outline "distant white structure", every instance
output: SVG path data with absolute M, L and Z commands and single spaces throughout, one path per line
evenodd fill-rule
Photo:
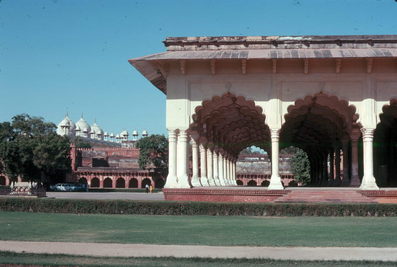
M 104 132 L 100 126 L 95 122 L 90 126 L 82 116 L 75 124 L 67 114 L 64 119 L 58 124 L 56 132 L 58 135 L 71 137 L 72 138 L 77 137 L 81 137 L 89 139 L 123 144 L 129 146 L 128 144 L 137 140 L 139 135 L 137 130 L 132 130 L 132 140 L 129 140 L 129 134 L 127 130 L 124 130 L 119 134 Z M 143 130 L 141 136 L 144 137 L 148 136 L 148 132 L 145 130 Z

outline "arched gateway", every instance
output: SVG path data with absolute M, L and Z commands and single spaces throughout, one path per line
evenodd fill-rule
M 318 186 L 358 186 L 365 190 L 378 190 L 377 182 L 383 181 L 381 185 L 396 185 L 397 181 L 393 176 L 397 160 L 397 153 L 395 147 L 396 118 L 397 78 L 397 35 L 383 36 L 345 36 L 245 37 L 197 37 L 167 38 L 164 42 L 167 48 L 166 52 L 134 59 L 128 61 L 159 89 L 167 95 L 166 123 L 169 134 L 169 174 L 164 188 L 178 188 L 228 186 L 236 186 L 236 161 L 238 153 L 247 146 L 255 145 L 265 150 L 271 155 L 272 173 L 268 189 L 283 189 L 279 173 L 278 150 L 292 145 L 301 148 L 308 154 L 311 167 L 311 184 Z M 376 128 L 375 165 L 373 155 L 373 139 Z M 191 152 L 192 163 L 190 172 L 188 161 Z

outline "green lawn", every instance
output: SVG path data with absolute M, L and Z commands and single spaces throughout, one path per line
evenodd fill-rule
M 317 267 L 317 266 L 328 267 L 334 266 L 341 267 L 358 267 L 362 266 L 373 267 L 382 266 L 380 267 L 395 266 L 395 263 L 381 262 L 346 262 L 324 261 L 282 261 L 262 259 L 216 259 L 190 258 L 186 259 L 180 258 L 146 258 L 96 257 L 73 256 L 63 255 L 35 254 L 5 252 L 0 252 L 0 264 L 22 264 L 50 266 L 117 266 L 166 266 L 179 267 L 188 266 L 193 267 L 206 266 L 221 267 L 223 266 L 234 267 L 245 266 L 243 267 L 258 266 L 287 267 L 294 266 Z
M 235 216 L 153 216 L 131 215 L 86 215 L 42 213 L 4 212 L 0 212 L 0 240 L 60 241 L 67 242 L 105 242 L 128 243 L 167 244 L 216 245 L 271 246 L 356 246 L 397 247 L 397 217 L 257 217 Z

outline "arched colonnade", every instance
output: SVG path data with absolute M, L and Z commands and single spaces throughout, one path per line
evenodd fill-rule
M 363 189 L 378 189 L 374 175 L 374 170 L 373 141 L 375 128 L 362 126 L 359 119 L 359 114 L 354 106 L 335 96 L 320 92 L 297 100 L 288 107 L 288 112 L 284 116 L 282 124 L 277 128 L 268 128 L 266 121 L 266 116 L 261 107 L 257 106 L 254 101 L 229 93 L 202 102 L 200 106 L 196 107 L 189 129 L 168 129 L 169 137 L 169 172 L 165 188 L 180 188 L 218 186 L 236 186 L 236 163 L 239 152 L 247 146 L 256 145 L 269 153 L 272 165 L 272 172 L 268 189 L 283 189 L 279 172 L 279 150 L 285 147 L 294 146 L 301 148 L 308 154 L 311 168 L 311 186 L 359 186 Z M 397 131 L 397 103 L 391 101 L 389 106 L 384 108 L 384 113 L 381 117 L 381 124 L 383 128 L 392 124 Z M 394 158 L 388 161 L 389 173 L 397 164 L 397 153 L 397 149 L 392 151 Z M 394 138 L 388 137 L 388 142 L 394 142 Z M 191 159 L 191 172 L 188 166 Z M 385 162 L 385 156 L 379 160 Z

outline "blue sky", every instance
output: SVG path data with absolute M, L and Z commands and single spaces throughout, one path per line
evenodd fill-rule
M 223 1 L 208 0 L 176 1 L 158 0 L 154 1 L 88 0 L 0 0 L 0 121 L 9 121 L 13 115 L 24 113 L 42 117 L 57 124 L 67 112 L 74 121 L 78 120 L 83 112 L 85 120 L 92 124 L 94 120 L 106 131 L 117 133 L 124 129 L 141 131 L 145 129 L 152 133 L 165 134 L 165 96 L 140 75 L 126 60 L 164 51 L 163 40 L 169 36 L 265 35 L 397 34 L 397 2 L 393 0 L 311 1 L 298 0 L 274 1 L 235 0 Z

